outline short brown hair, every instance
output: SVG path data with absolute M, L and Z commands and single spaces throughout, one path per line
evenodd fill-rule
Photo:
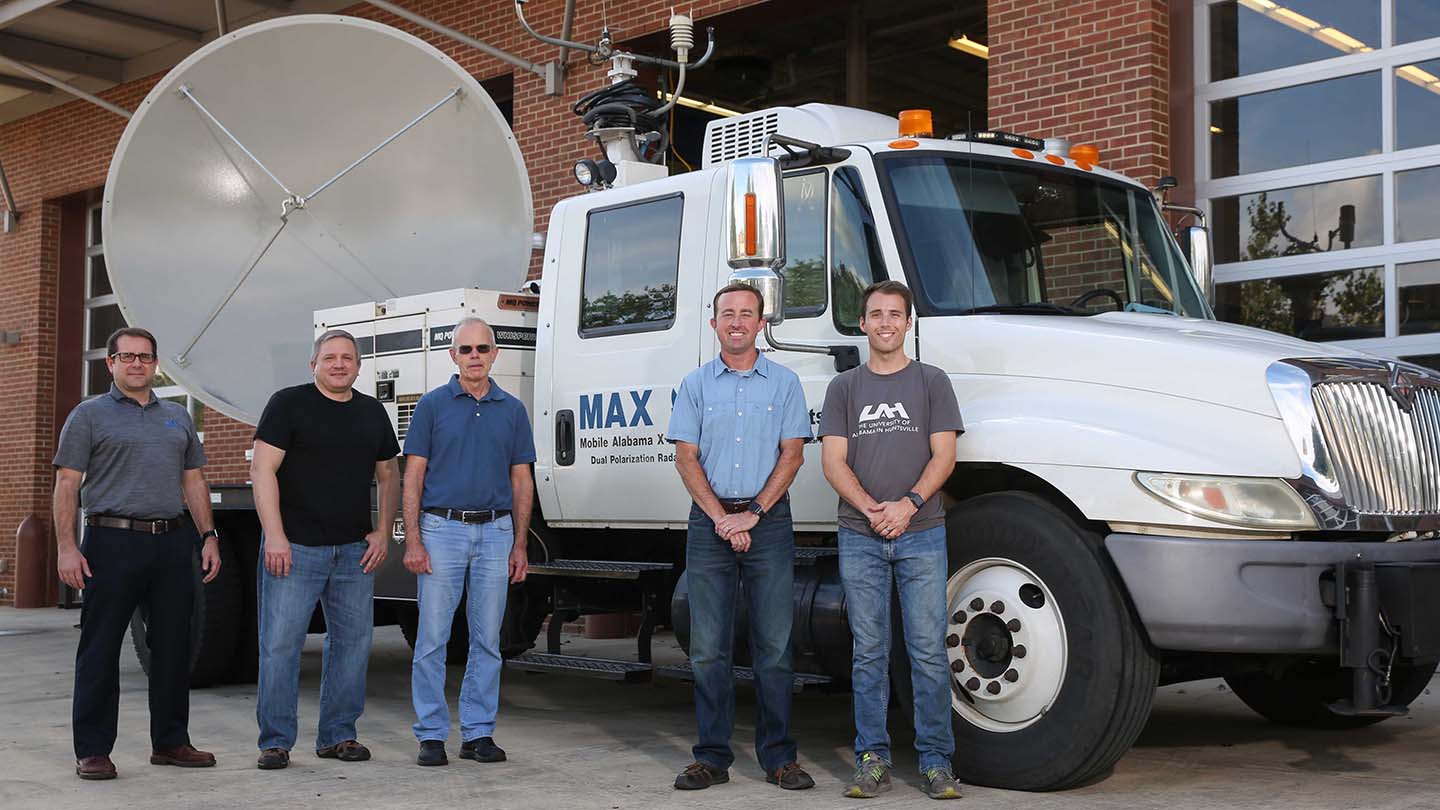
M 906 285 L 896 280 L 882 280 L 871 284 L 865 288 L 862 294 L 860 317 L 863 319 L 868 306 L 868 300 L 870 296 L 877 293 L 892 294 L 900 296 L 904 300 L 907 319 L 912 316 L 913 304 L 913 294 Z
M 150 342 L 152 353 L 158 355 L 158 345 L 156 339 L 150 331 L 137 327 L 123 327 L 112 332 L 107 341 L 107 355 L 114 355 L 118 350 L 118 340 L 123 337 L 132 337 L 145 339 Z
M 752 286 L 737 282 L 732 282 L 719 289 L 715 294 L 712 300 L 712 310 L 718 314 L 718 299 L 729 292 L 747 292 L 755 296 L 757 303 L 757 314 L 763 313 L 764 307 L 764 302 L 763 297 L 759 290 Z

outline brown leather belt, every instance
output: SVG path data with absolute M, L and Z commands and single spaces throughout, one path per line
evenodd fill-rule
M 728 514 L 737 514 L 748 511 L 754 499 L 718 499 L 723 510 Z
M 463 510 L 439 508 L 425 508 L 424 512 L 467 524 L 481 524 L 493 521 L 510 514 L 510 510 Z
M 155 535 L 165 534 L 181 526 L 182 522 L 180 518 L 146 520 L 99 514 L 86 515 L 85 525 L 126 530 Z

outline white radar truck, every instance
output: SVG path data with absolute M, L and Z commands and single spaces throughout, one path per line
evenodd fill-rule
M 1222 676 L 1249 707 L 1277 722 L 1347 731 L 1402 714 L 1430 682 L 1440 649 L 1440 376 L 1415 366 L 1216 321 L 1204 295 L 1209 262 L 1204 224 L 1187 227 L 1182 250 L 1155 192 L 1109 169 L 1094 150 L 996 132 L 933 134 L 925 121 L 820 104 L 762 110 L 709 123 L 702 167 L 673 175 L 662 165 L 665 107 L 633 82 L 634 54 L 588 45 L 613 61 L 612 84 L 577 105 L 597 150 L 576 164 L 577 193 L 554 206 L 542 237 L 532 238 L 529 180 L 511 132 L 477 82 L 432 46 L 376 22 L 301 15 L 245 27 L 206 46 L 161 81 L 128 125 L 105 189 L 105 254 L 126 318 L 157 332 L 164 371 L 219 411 L 252 423 L 274 389 L 308 380 L 309 342 L 322 330 L 341 326 L 358 336 L 363 357 L 359 389 L 385 402 L 402 441 L 417 399 L 452 374 L 447 351 L 458 319 L 476 313 L 492 323 L 500 353 L 493 375 L 529 407 L 538 453 L 530 580 L 512 589 L 502 642 L 512 668 L 621 680 L 688 677 L 687 668 L 651 662 L 651 631 L 666 626 L 687 642 L 688 606 L 683 570 L 687 498 L 664 435 L 679 380 L 719 351 L 708 322 L 713 292 L 736 278 L 762 290 L 768 322 L 760 348 L 800 375 L 815 425 L 829 379 L 868 356 L 858 325 L 860 290 L 877 279 L 900 279 L 914 292 L 917 313 L 906 351 L 950 375 L 967 427 L 943 495 L 949 546 L 947 627 L 957 776 L 968 782 L 1019 789 L 1063 789 L 1105 774 L 1145 726 L 1157 685 Z M 823 478 L 815 442 L 790 493 L 798 540 L 793 648 L 798 687 L 844 688 L 851 649 L 835 549 L 836 497 Z M 248 486 L 226 486 L 214 493 L 226 564 L 197 607 L 197 683 L 247 679 L 255 674 L 254 577 L 259 531 Z M 580 615 L 639 614 L 635 659 L 607 660 L 562 654 L 560 625 Z M 376 623 L 399 623 L 413 641 L 415 581 L 403 569 L 400 528 L 376 583 Z M 678 65 L 686 65 L 694 26 L 678 15 L 671 29 Z M 891 676 L 901 703 L 908 701 L 908 664 L 898 643 Z M 544 242 L 538 281 L 525 281 L 533 246 Z M 463 660 L 465 625 L 458 621 L 451 649 Z M 137 648 L 144 648 L 145 616 L 135 617 Z

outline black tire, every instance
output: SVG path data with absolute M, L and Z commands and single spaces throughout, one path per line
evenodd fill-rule
M 221 570 L 215 580 L 205 585 L 198 551 L 193 555 L 192 568 L 196 591 L 191 621 L 191 666 L 190 687 L 203 688 L 227 682 L 236 651 L 238 631 L 242 623 L 241 573 L 230 542 L 221 542 Z M 147 630 L 147 616 L 145 606 L 140 606 L 131 618 L 131 635 L 134 648 L 143 670 L 149 675 L 151 661 Z
M 1337 700 L 1351 695 L 1351 677 L 1348 670 L 1342 669 L 1335 658 L 1299 660 L 1289 665 L 1277 675 L 1264 671 L 1255 671 L 1226 677 L 1226 681 L 1237 697 L 1255 712 L 1275 723 L 1296 727 L 1326 729 L 1356 729 L 1384 721 L 1386 716 L 1347 716 L 1334 713 L 1328 705 Z M 1407 706 L 1422 694 L 1436 671 L 1437 661 L 1407 665 L 1397 665 L 1392 672 L 1391 704 Z
M 258 642 L 258 582 L 259 536 L 257 528 L 252 534 L 226 534 L 235 552 L 241 591 L 241 613 L 238 625 L 237 647 L 232 663 L 228 682 L 235 684 L 253 684 L 257 682 L 259 657 Z
M 949 572 L 952 577 L 964 567 L 989 559 L 1008 561 L 1030 571 L 1050 592 L 1063 619 L 1066 666 L 1053 700 L 1029 725 L 1006 731 L 984 728 L 952 708 L 950 712 L 955 741 L 954 773 L 966 783 L 1021 790 L 1058 790 L 1085 784 L 1105 774 L 1133 743 L 1146 722 L 1158 682 L 1159 663 L 1140 632 L 1139 623 L 1120 588 L 1101 547 L 1101 538 L 1077 525 L 1069 516 L 1042 498 L 1029 493 L 1007 492 L 982 495 L 964 502 L 947 514 Z M 913 702 L 908 659 L 898 633 L 892 646 L 892 685 L 908 719 Z M 1026 607 L 1017 593 L 1009 615 L 1024 619 Z M 952 677 L 952 693 L 964 699 L 959 680 Z M 972 660 L 960 679 L 978 675 Z
M 469 641 L 468 626 L 465 611 L 465 600 L 463 596 L 451 623 L 451 633 L 447 646 L 446 661 L 447 665 L 463 665 L 467 662 Z M 413 651 L 418 631 L 418 610 L 414 604 L 404 604 L 397 612 L 397 622 L 408 645 Z

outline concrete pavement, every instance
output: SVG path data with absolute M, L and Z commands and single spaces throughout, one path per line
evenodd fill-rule
M 308 640 L 302 668 L 301 735 L 289 770 L 255 771 L 254 686 L 225 687 L 192 692 L 191 733 L 197 745 L 218 755 L 217 768 L 191 771 L 149 765 L 144 676 L 127 645 L 123 658 L 120 736 L 115 755 L 119 780 L 87 784 L 75 779 L 68 726 L 77 611 L 2 609 L 0 623 L 0 809 L 141 808 L 148 810 L 307 806 L 359 808 L 438 807 L 625 810 L 642 808 L 840 808 L 858 805 L 837 795 L 851 768 L 849 699 L 843 695 L 797 695 L 793 723 L 804 763 L 819 783 L 816 790 L 786 794 L 767 784 L 750 757 L 753 703 L 741 692 L 736 766 L 730 783 L 692 794 L 673 791 L 670 781 L 690 759 L 693 716 L 689 686 L 672 682 L 636 685 L 506 671 L 496 741 L 508 750 L 511 761 L 487 766 L 457 759 L 458 739 L 451 737 L 449 768 L 420 768 L 414 764 L 415 742 L 410 732 L 409 651 L 396 627 L 377 628 L 361 737 L 375 755 L 369 763 L 349 764 L 317 759 L 311 754 L 317 710 L 320 636 Z M 971 787 L 961 807 L 1085 810 L 1089 808 L 1162 808 L 1169 810 L 1237 808 L 1440 808 L 1440 706 L 1428 690 L 1409 715 L 1356 733 L 1307 732 L 1275 727 L 1252 714 L 1216 680 L 1164 688 L 1140 741 L 1109 777 L 1084 788 L 1059 794 L 1026 794 Z M 892 716 L 897 761 L 896 790 L 862 807 L 931 806 L 919 790 L 909 732 Z M 657 659 L 679 656 L 670 640 L 657 638 Z M 452 714 L 459 672 L 451 668 Z M 601 654 L 623 655 L 613 644 Z

